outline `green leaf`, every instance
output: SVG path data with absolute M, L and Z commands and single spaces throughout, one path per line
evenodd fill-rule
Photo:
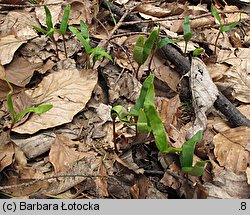
M 189 16 L 185 16 L 184 21 L 183 27 L 184 39 L 185 41 L 189 41 L 192 37 L 191 27 L 190 22 Z
M 143 63 L 144 63 L 152 52 L 153 49 L 156 44 L 157 44 L 159 35 L 159 29 L 159 28 L 152 31 L 151 32 L 149 36 L 146 40 L 144 45 L 143 46 Z
M 11 95 L 13 92 L 13 88 L 7 79 L 5 79 L 5 80 L 7 84 L 10 89 L 9 93 L 7 95 L 7 99 L 6 97 L 8 109 L 12 117 L 13 121 L 14 124 L 15 114 L 12 100 Z
M 80 20 L 80 25 L 81 33 L 85 39 L 89 39 L 89 32 L 88 27 L 84 21 L 82 20 Z
M 46 15 L 46 24 L 48 28 L 48 32 L 49 31 L 53 28 L 52 17 L 49 9 L 45 4 L 44 7 Z
M 148 124 L 147 118 L 145 113 L 144 109 L 141 108 L 139 111 L 139 113 L 137 123 L 137 128 L 139 132 L 144 133 L 149 133 L 151 130 Z
M 240 24 L 241 20 L 238 21 L 229 25 L 222 26 L 220 29 L 221 32 L 225 32 L 230 30 Z
M 53 37 L 55 29 L 53 28 L 52 28 L 48 31 L 47 32 L 46 36 Z
M 21 117 L 28 113 L 34 112 L 35 113 L 39 115 L 40 115 L 46 112 L 52 108 L 54 106 L 50 104 L 46 104 L 48 105 L 41 105 L 37 107 L 32 107 L 20 112 L 20 113 L 16 115 L 14 119 L 16 119 L 13 121 L 16 121 Z
M 146 116 L 148 120 L 149 125 L 152 130 L 155 139 L 155 143 L 160 152 L 166 151 L 168 149 L 168 145 L 167 140 L 165 128 L 159 115 L 155 107 L 154 102 L 154 89 L 153 78 L 152 81 L 148 88 L 146 98 L 145 96 L 144 108 Z
M 147 93 L 149 86 L 153 84 L 154 78 L 154 76 L 153 75 L 149 75 L 145 81 L 143 82 L 139 97 L 138 98 L 136 101 L 135 107 L 131 108 L 130 114 L 133 116 L 138 116 L 139 114 L 139 110 L 144 107 L 144 104 Z
M 78 29 L 72 26 L 69 26 L 69 30 L 78 38 L 84 47 L 87 54 L 90 54 L 92 48 L 91 47 L 88 42 L 87 42 L 83 36 L 78 30 Z
M 94 57 L 93 55 L 93 64 L 95 64 L 95 62 L 103 57 L 107 58 L 108 59 L 113 62 L 113 61 L 112 57 L 102 48 L 100 47 L 96 47 L 92 49 L 91 49 L 90 53 L 93 53 Z
M 62 20 L 59 31 L 62 35 L 65 35 L 67 28 L 69 19 L 70 9 L 70 5 L 67 5 L 64 11 L 64 13 L 62 19 Z
M 143 51 L 144 41 L 144 37 L 140 35 L 138 38 L 136 43 L 134 47 L 133 54 L 133 59 L 140 65 L 142 65 L 144 62 Z
M 200 55 L 200 54 L 205 52 L 206 51 L 202 48 L 198 48 L 193 51 L 193 56 L 196 57 Z
M 187 141 L 183 144 L 182 149 L 180 156 L 180 162 L 182 167 L 192 167 L 193 162 L 193 158 L 195 147 L 195 146 L 202 138 L 202 132 L 200 131 L 198 131 L 191 139 Z
M 202 176 L 204 173 L 204 169 L 205 171 L 204 167 L 206 163 L 211 162 L 208 160 L 204 160 L 206 161 L 200 161 L 196 162 L 195 166 L 193 167 L 183 167 L 182 170 L 184 172 L 194 176 Z
M 165 38 L 161 40 L 158 45 L 158 48 L 162 48 L 164 46 L 168 44 L 175 44 L 176 42 L 177 41 L 167 38 Z
M 221 18 L 219 14 L 215 8 L 211 5 L 211 12 L 212 14 L 219 23 L 221 27 L 222 25 Z
M 118 117 L 120 121 L 127 124 L 131 124 L 132 123 L 128 120 L 127 115 L 128 117 L 129 113 L 123 106 L 119 105 L 115 106 L 111 109 L 111 116 L 113 119 L 117 117 Z
M 35 26 L 32 27 L 35 29 L 35 30 L 44 34 L 47 34 L 49 32 L 39 27 Z

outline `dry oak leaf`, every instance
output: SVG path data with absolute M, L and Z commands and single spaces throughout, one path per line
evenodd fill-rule
M 246 171 L 246 169 L 250 163 L 250 128 L 245 126 L 229 129 L 214 136 L 213 142 L 215 146 L 214 153 L 221 166 L 224 166 L 225 168 L 230 170 L 237 174 L 242 173 Z
M 11 62 L 17 49 L 23 44 L 27 42 L 26 40 L 20 40 L 16 39 L 14 35 L 10 35 L 0 38 L 0 64 L 5 65 Z
M 10 165 L 13 162 L 14 150 L 15 152 L 14 148 L 14 144 L 11 142 L 10 142 L 6 144 L 1 141 L 0 142 L 0 172 L 6 167 Z
M 46 101 L 47 104 L 52 104 L 54 107 L 47 112 L 39 116 L 39 115 L 34 114 L 23 124 L 13 129 L 13 131 L 23 134 L 24 133 L 32 134 L 42 129 L 45 129 L 71 122 L 74 116 L 83 109 L 90 98 L 93 90 L 97 82 L 97 72 L 93 70 L 85 70 L 70 69 L 66 70 L 60 70 L 51 74 L 44 78 L 37 88 L 33 90 L 28 90 L 27 93 L 33 96 L 34 102 L 39 103 Z

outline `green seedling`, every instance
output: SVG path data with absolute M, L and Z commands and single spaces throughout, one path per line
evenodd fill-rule
M 205 51 L 203 48 L 198 48 L 194 50 L 193 53 L 193 57 L 196 57 L 206 52 Z
M 198 161 L 193 167 L 193 158 L 195 147 L 196 144 L 201 141 L 202 137 L 202 132 L 200 131 L 198 131 L 192 138 L 184 143 L 182 147 L 182 150 L 180 154 L 180 162 L 183 172 L 190 174 L 194 176 L 199 176 L 203 175 L 204 171 L 204 166 L 208 161 Z
M 229 25 L 224 25 L 221 20 L 221 18 L 219 14 L 215 8 L 211 5 L 211 12 L 214 17 L 219 23 L 219 31 L 215 41 L 215 47 L 214 52 L 215 56 L 216 54 L 217 45 L 220 34 L 230 30 L 240 24 L 241 20 L 241 18 L 239 19 L 240 20 Z
M 141 34 L 138 38 L 136 43 L 134 47 L 133 54 L 133 59 L 137 62 L 138 66 L 136 73 L 136 77 L 138 78 L 138 73 L 140 68 L 146 61 L 151 54 L 151 58 L 149 64 L 149 68 L 150 68 L 153 57 L 157 49 L 158 49 L 170 43 L 175 43 L 175 41 L 168 38 L 162 39 L 163 40 L 159 41 L 160 28 L 158 28 L 153 30 L 152 30 L 149 36 L 145 41 L 144 38 Z
M 34 112 L 35 113 L 39 115 L 40 115 L 46 112 L 52 108 L 54 106 L 50 104 L 45 105 L 41 105 L 37 107 L 31 107 L 25 110 L 24 110 L 17 114 L 15 113 L 13 104 L 11 96 L 13 92 L 13 88 L 7 79 L 5 79 L 5 80 L 8 85 L 8 86 L 10 89 L 9 93 L 7 95 L 7 103 L 8 109 L 10 113 L 12 120 L 12 122 L 10 130 L 12 129 L 14 125 L 17 121 L 19 119 L 28 113 Z
M 189 16 L 187 16 L 184 18 L 183 31 L 184 36 L 183 36 L 185 43 L 185 48 L 184 53 L 186 56 L 187 50 L 187 46 L 189 41 L 191 40 L 192 36 L 190 21 Z
M 86 68 L 91 68 L 91 64 L 90 59 L 91 54 L 93 55 L 92 68 L 93 68 L 96 61 L 101 59 L 103 56 L 111 61 L 113 61 L 112 57 L 106 52 L 103 48 L 99 47 L 92 48 L 89 43 L 90 43 L 90 40 L 88 27 L 81 19 L 80 24 L 80 31 L 76 28 L 72 26 L 69 26 L 69 30 L 75 35 L 82 44 L 85 50 L 86 54 Z
M 70 10 L 70 5 L 67 5 L 64 11 L 64 12 L 60 26 L 60 28 L 59 29 L 55 29 L 52 21 L 52 17 L 51 13 L 49 9 L 45 4 L 44 7 L 44 8 L 46 16 L 46 20 L 47 30 L 40 28 L 36 26 L 33 26 L 34 29 L 50 37 L 52 41 L 55 45 L 56 49 L 56 54 L 59 59 L 59 52 L 57 43 L 54 36 L 55 31 L 56 31 L 61 35 L 62 35 L 66 59 L 68 57 L 66 47 L 66 42 L 65 35 L 67 30 L 69 18 Z
M 111 116 L 113 120 L 113 133 L 115 148 L 116 152 L 118 152 L 116 144 L 115 131 L 115 119 L 118 117 L 121 122 L 128 125 L 135 125 L 138 132 L 143 133 L 148 133 L 152 132 L 154 136 L 156 146 L 160 152 L 165 153 L 180 153 L 180 161 L 182 169 L 185 173 L 196 176 L 201 176 L 204 172 L 204 165 L 209 161 L 200 161 L 195 164 L 195 166 L 192 166 L 195 146 L 202 138 L 202 134 L 200 131 L 196 134 L 189 140 L 185 142 L 181 148 L 176 148 L 168 146 L 167 135 L 164 126 L 157 110 L 154 103 L 154 75 L 150 75 L 144 82 L 142 86 L 140 94 L 133 108 L 132 107 L 129 113 L 123 106 L 119 105 L 112 108 L 111 112 Z

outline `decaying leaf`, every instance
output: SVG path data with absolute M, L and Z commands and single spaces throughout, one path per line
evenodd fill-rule
M 250 163 L 250 137 L 249 135 L 250 129 L 249 127 L 241 126 L 242 127 L 232 128 L 234 129 L 229 129 L 216 135 L 213 140 L 215 146 L 214 153 L 221 166 L 223 166 L 237 174 L 238 173 L 242 173 L 246 171 L 246 169 Z
M 23 124 L 12 130 L 18 133 L 27 133 L 32 134 L 40 130 L 60 125 L 69 122 L 73 119 L 74 115 L 83 109 L 90 98 L 93 90 L 97 82 L 97 72 L 90 70 L 85 70 L 70 69 L 66 70 L 60 70 L 45 77 L 38 87 L 34 91 L 30 90 L 26 92 L 34 97 L 34 102 L 39 103 L 44 102 L 47 104 L 52 104 L 54 107 L 47 112 L 39 116 L 34 114 L 30 118 L 30 119 Z
M 23 40 L 20 40 L 16 39 L 14 35 L 10 35 L 0 38 L 0 64 L 5 65 L 11 62 L 17 49 L 23 44 L 27 42 L 28 41 Z
M 247 182 L 250 186 L 250 168 L 249 166 L 246 170 L 247 180 Z
M 194 124 L 187 134 L 189 140 L 195 133 L 200 130 L 204 131 L 207 125 L 207 119 L 206 115 L 210 110 L 213 105 L 214 101 L 217 99 L 218 91 L 218 90 L 216 86 L 213 82 L 205 65 L 199 58 L 193 58 L 192 61 L 190 73 L 190 86 L 192 94 L 192 101 L 195 112 L 196 119 L 195 120 Z

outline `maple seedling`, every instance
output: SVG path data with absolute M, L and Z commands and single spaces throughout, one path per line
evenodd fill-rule
M 5 80 L 7 84 L 10 89 L 9 93 L 8 93 L 6 98 L 7 102 L 7 106 L 11 116 L 12 120 L 12 122 L 10 130 L 12 129 L 17 120 L 28 113 L 34 112 L 35 113 L 39 115 L 40 115 L 50 110 L 50 109 L 54 106 L 50 104 L 42 105 L 41 105 L 37 107 L 31 107 L 22 111 L 21 112 L 17 114 L 15 113 L 13 104 L 11 96 L 13 92 L 13 88 L 7 79 L 5 79 Z
M 80 20 L 80 32 L 76 27 L 72 26 L 69 26 L 69 30 L 75 35 L 82 44 L 85 50 L 86 54 L 86 68 L 93 68 L 97 60 L 100 60 L 103 56 L 111 61 L 113 61 L 112 57 L 102 48 L 97 46 L 98 47 L 92 48 L 90 45 L 90 39 L 88 26 L 84 22 L 83 20 Z M 93 56 L 92 67 L 91 64 L 90 59 L 91 53 Z
M 240 24 L 241 20 L 241 16 L 239 20 L 239 21 L 233 23 L 229 25 L 224 25 L 221 20 L 221 18 L 219 14 L 215 8 L 211 5 L 211 12 L 214 17 L 219 23 L 219 31 L 215 41 L 215 45 L 214 54 L 215 56 L 216 54 L 217 45 L 220 34 L 230 30 L 235 27 L 239 24 Z
M 70 10 L 70 5 L 67 5 L 64 11 L 64 12 L 60 26 L 60 28 L 58 29 L 54 28 L 53 22 L 52 21 L 52 17 L 51 13 L 49 9 L 45 4 L 44 7 L 44 8 L 46 16 L 46 20 L 47 30 L 40 28 L 36 26 L 33 26 L 34 29 L 50 37 L 52 41 L 55 45 L 56 49 L 56 54 L 59 59 L 59 55 L 58 46 L 54 36 L 55 31 L 59 32 L 60 35 L 62 35 L 66 59 L 68 57 L 66 48 L 66 44 L 65 35 L 67 30 L 69 18 Z

